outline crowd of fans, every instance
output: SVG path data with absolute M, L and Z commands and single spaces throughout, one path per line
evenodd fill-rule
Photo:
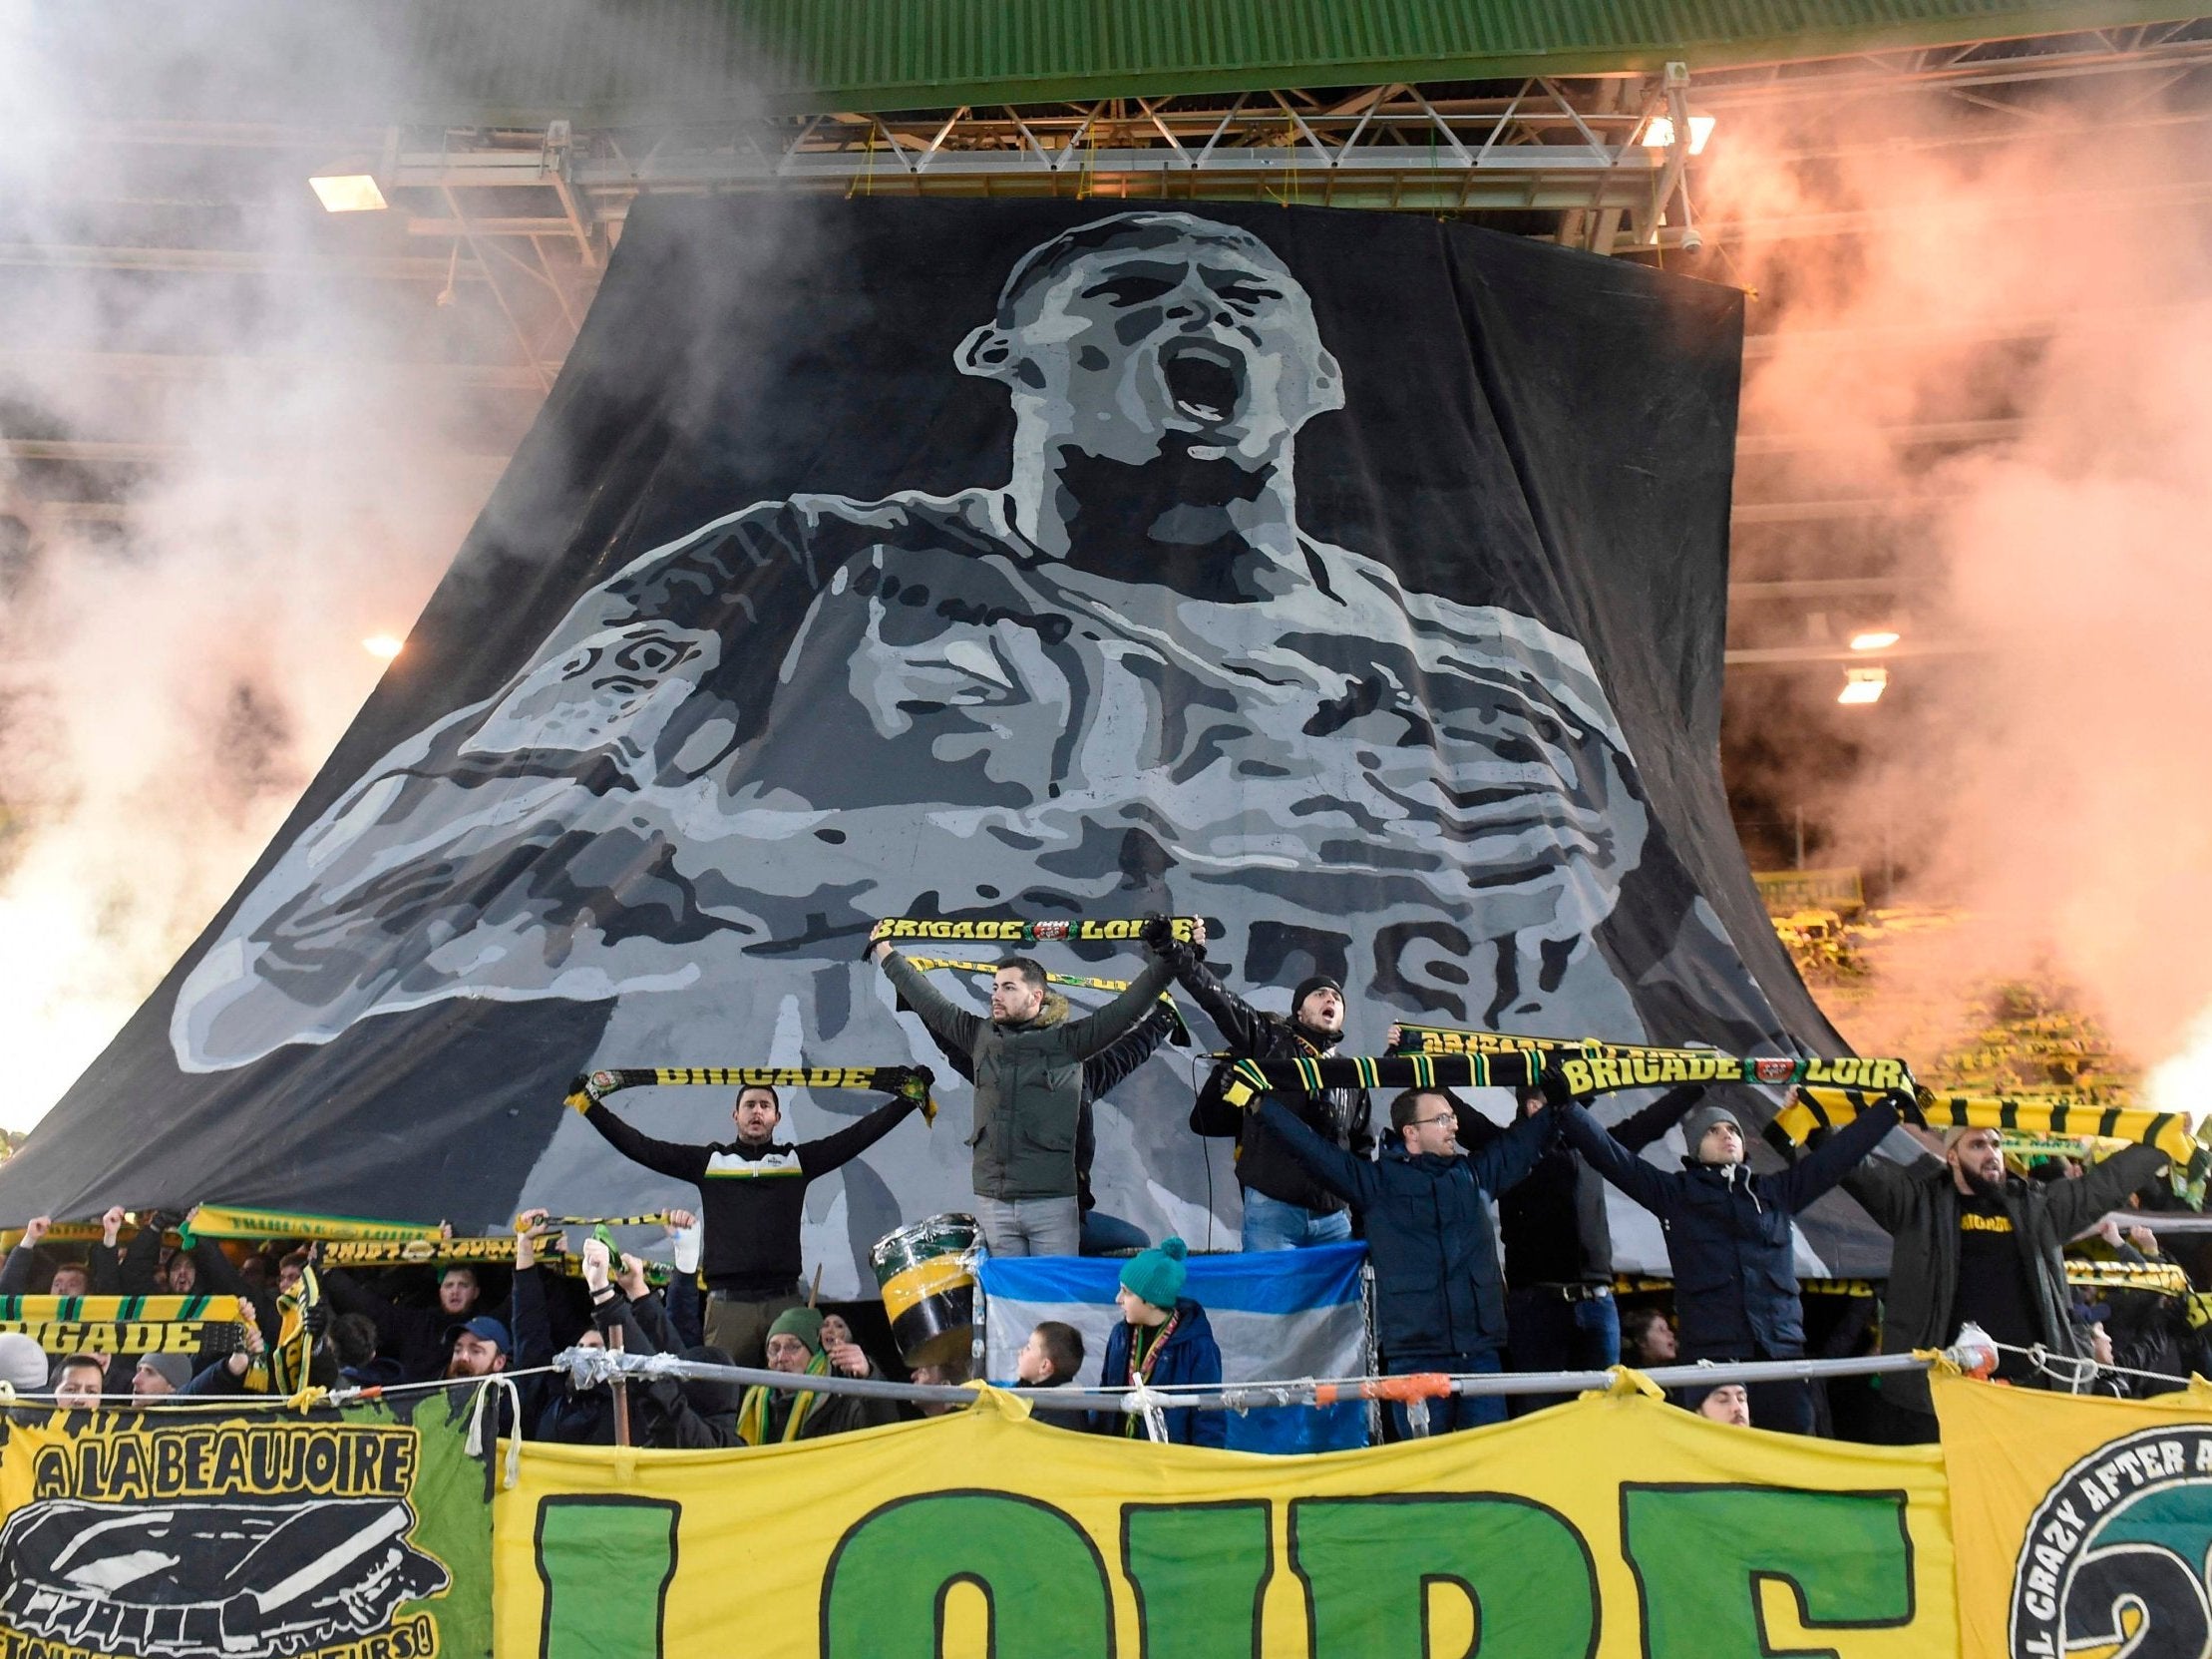
M 1363 1088 L 1277 1091 L 1236 1107 L 1212 1084 L 1193 1106 L 1192 1129 L 1235 1140 L 1247 1252 L 1364 1238 L 1374 1271 L 1374 1332 L 1384 1374 L 1549 1372 L 1904 1352 L 1949 1345 L 1965 1327 L 1987 1334 L 2008 1384 L 2111 1394 L 2166 1388 L 2207 1364 L 2184 1297 L 2125 1277 L 2165 1258 L 2152 1230 L 2108 1221 L 2107 1212 L 2156 1201 L 2165 1154 L 2131 1145 L 2088 1167 L 2061 1157 L 2012 1169 L 1994 1129 L 1951 1130 L 1914 1162 L 1868 1157 L 1912 1105 L 1887 1096 L 1789 1160 L 1754 1148 L 1731 1089 L 1679 1087 L 1608 1126 L 1550 1075 L 1499 1125 L 1444 1088 L 1405 1089 L 1380 1114 Z M 675 1270 L 657 1290 L 644 1261 L 591 1237 L 570 1259 L 543 1210 L 520 1217 L 512 1264 L 364 1274 L 315 1264 L 310 1248 L 259 1247 L 239 1258 L 208 1239 L 165 1243 L 181 1216 L 149 1214 L 126 1244 L 124 1211 L 110 1209 L 81 1259 L 48 1248 L 41 1217 L 0 1267 L 0 1295 L 235 1295 L 245 1314 L 194 1355 L 46 1354 L 22 1336 L 0 1336 L 0 1381 L 75 1405 L 267 1391 L 271 1340 L 299 1344 L 305 1385 L 383 1387 L 516 1374 L 517 1392 L 501 1391 L 502 1430 L 572 1444 L 613 1442 L 617 1398 L 549 1366 L 562 1348 L 599 1345 L 804 1376 L 968 1381 L 962 1361 L 904 1369 L 864 1344 L 846 1315 L 817 1306 L 800 1277 L 805 1190 L 895 1130 L 919 1102 L 898 1098 L 829 1137 L 780 1141 L 777 1091 L 749 1086 L 736 1097 L 731 1141 L 701 1146 L 652 1140 L 594 1101 L 584 1115 L 623 1156 L 697 1188 L 700 1208 L 669 1213 Z M 1326 1058 L 1344 1041 L 1346 1001 L 1336 981 L 1317 975 L 1292 988 L 1288 1016 L 1262 1012 L 1229 988 L 1192 942 L 1157 921 L 1144 933 L 1152 964 L 1114 1001 L 1078 1019 L 1027 957 L 996 969 L 987 1016 L 962 1009 L 886 944 L 871 948 L 902 997 L 974 1086 L 973 1203 L 987 1249 L 1000 1255 L 1067 1254 L 1110 1237 L 1127 1257 L 1098 1379 L 1105 1388 L 1220 1384 L 1223 1358 L 1204 1307 L 1186 1294 L 1187 1249 L 1090 1214 L 1086 1126 L 1091 1102 L 1142 1061 L 1167 1031 L 1157 995 L 1173 980 L 1195 997 L 1236 1056 Z M 629 1382 L 621 1407 L 638 1445 L 697 1449 L 814 1439 L 944 1407 L 661 1376 Z M 1846 1402 L 1805 1381 L 1685 1389 L 1677 1402 L 1721 1423 L 1900 1442 L 1935 1438 L 1925 1378 L 1897 1372 Z M 1844 1306 L 1809 1319 L 1795 1260 L 1796 1217 L 1839 1185 L 1893 1238 L 1886 1296 L 1817 1299 Z M 1623 1313 L 1603 1183 L 1657 1216 L 1672 1268 L 1664 1306 L 1648 1289 Z M 1098 1433 L 1222 1445 L 1223 1413 L 1175 1406 L 1155 1417 L 1043 1407 L 1041 1420 Z M 1050 1322 L 1030 1332 L 1010 1381 L 1043 1390 L 1072 1384 L 1086 1363 L 1084 1335 Z M 1456 1396 L 1426 1410 L 1429 1433 L 1478 1426 L 1506 1415 L 1502 1396 Z M 2109 1266 L 2092 1300 L 2069 1285 L 2068 1256 Z M 1420 1433 L 1419 1413 L 1393 1403 L 1389 1433 Z M 1679 1126 L 1686 1156 L 1644 1155 Z

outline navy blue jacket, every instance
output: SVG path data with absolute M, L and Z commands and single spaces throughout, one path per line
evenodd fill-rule
M 1756 1175 L 1744 1165 L 1710 1165 L 1683 1159 L 1678 1170 L 1665 1171 L 1628 1151 L 1578 1104 L 1564 1108 L 1563 1127 L 1569 1142 L 1600 1174 L 1659 1218 L 1667 1244 L 1683 1359 L 1801 1358 L 1805 1338 L 1793 1254 L 1792 1219 L 1858 1164 L 1899 1120 L 1892 1106 L 1878 1102 L 1785 1171 Z
M 1502 1280 L 1489 1206 L 1492 1197 L 1511 1188 L 1530 1172 L 1558 1133 L 1558 1113 L 1550 1109 L 1523 1118 L 1484 1146 L 1454 1157 L 1407 1154 L 1397 1138 L 1372 1163 L 1323 1140 L 1294 1114 L 1271 1099 L 1260 1108 L 1270 1128 L 1278 1132 L 1287 1148 L 1315 1178 L 1360 1212 L 1375 1276 L 1378 1343 L 1385 1356 L 1399 1362 L 1407 1355 L 1467 1355 L 1502 1349 L 1507 1336 Z
M 1203 1306 L 1185 1297 L 1177 1302 L 1178 1324 L 1157 1357 L 1148 1381 L 1150 1386 L 1185 1385 L 1220 1385 L 1223 1381 L 1222 1358 Z M 1227 1413 L 1222 1410 L 1170 1409 L 1163 1413 L 1169 1443 L 1221 1448 L 1226 1446 Z M 1118 1320 L 1108 1337 L 1100 1375 L 1101 1388 L 1129 1387 L 1129 1366 L 1133 1327 Z M 1093 1426 L 1100 1433 L 1120 1435 L 1128 1419 L 1121 1413 L 1094 1413 Z M 1139 1438 L 1149 1438 L 1140 1425 Z

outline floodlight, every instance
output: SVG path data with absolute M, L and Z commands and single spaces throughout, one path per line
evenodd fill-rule
M 1839 693 L 1837 699 L 1840 704 L 1872 704 L 1882 697 L 1888 682 L 1888 669 L 1880 667 L 1867 668 L 1846 668 L 1846 684 Z
M 1855 651 L 1874 651 L 1888 648 L 1898 643 L 1901 637 L 1900 633 L 1893 629 L 1882 628 L 1863 631 L 1853 634 L 1849 641 L 1850 648 Z
M 394 659 L 403 650 L 403 640 L 390 634 L 380 633 L 362 639 L 363 648 L 373 655 L 386 660 Z
M 1671 117 L 1664 115 L 1653 116 L 1645 130 L 1642 143 L 1645 148 L 1663 149 L 1671 147 L 1674 141 L 1674 131 Z M 1702 155 L 1716 125 L 1716 117 L 1692 114 L 1688 119 L 1690 136 L 1689 155 Z
M 333 213 L 384 209 L 388 205 L 374 177 L 367 174 L 333 174 L 312 176 L 308 181 L 326 211 Z

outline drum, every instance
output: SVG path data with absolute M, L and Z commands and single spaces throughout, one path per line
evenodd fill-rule
M 963 1213 L 933 1216 L 889 1234 L 872 1247 L 871 1258 L 896 1344 L 908 1366 L 943 1364 L 968 1352 L 972 1341 L 974 1280 L 969 1259 L 980 1235 L 976 1219 Z

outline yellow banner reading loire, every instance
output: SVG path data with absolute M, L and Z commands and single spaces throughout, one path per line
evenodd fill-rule
M 2212 1387 L 2135 1402 L 2086 1400 L 1936 1375 L 1931 1381 L 1951 1488 L 1964 1659 L 2112 1659 L 2212 1652 L 2212 1591 L 2206 1577 L 2212 1557 Z
M 1936 1450 L 1859 1448 L 1723 1427 L 1640 1394 L 1592 1397 L 1490 1430 L 1391 1448 L 1307 1457 L 1257 1456 L 1079 1435 L 1032 1420 L 1012 1397 L 987 1392 L 976 1408 L 942 1419 L 740 1452 L 657 1453 L 529 1445 L 517 1486 L 495 1497 L 497 1653 L 517 1659 L 715 1659 L 730 1653 L 812 1659 L 959 1659 L 991 1653 L 1070 1659 L 1230 1659 L 1468 1654 L 1490 1659 L 1709 1659 L 1713 1656 L 1822 1651 L 1847 1659 L 1924 1659 L 1957 1651 L 1951 1543 Z

